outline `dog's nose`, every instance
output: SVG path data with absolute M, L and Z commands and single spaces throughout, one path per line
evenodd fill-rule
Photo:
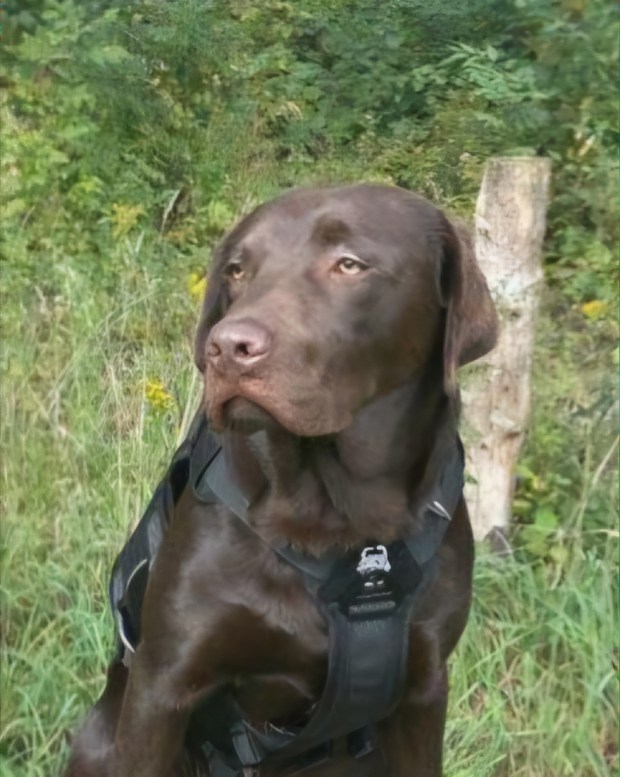
M 219 370 L 233 369 L 243 372 L 252 367 L 268 355 L 271 344 L 271 336 L 268 330 L 258 322 L 249 318 L 219 322 L 211 331 L 207 344 L 207 359 Z

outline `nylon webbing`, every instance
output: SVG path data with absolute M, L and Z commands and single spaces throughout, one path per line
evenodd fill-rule
M 398 702 L 405 681 L 409 643 L 409 625 L 417 603 L 430 580 L 438 550 L 462 492 L 464 459 L 461 442 L 455 435 L 453 444 L 434 447 L 429 466 L 432 478 L 413 514 L 414 534 L 385 547 L 371 545 L 357 553 L 330 552 L 317 559 L 287 546 L 269 546 L 283 561 L 301 571 L 307 588 L 328 622 L 329 643 L 328 670 L 324 690 L 305 727 L 279 730 L 267 724 L 263 732 L 249 726 L 230 691 L 225 689 L 212 704 L 193 715 L 191 727 L 202 743 L 216 777 L 239 776 L 243 767 L 255 767 L 268 759 L 283 764 L 293 759 L 294 765 L 329 757 L 331 740 L 345 737 L 347 751 L 354 757 L 364 758 L 372 748 L 372 723 L 386 717 Z M 138 641 L 140 613 L 149 566 L 159 547 L 174 506 L 189 481 L 197 498 L 207 503 L 222 502 L 260 539 L 249 518 L 250 503 L 227 469 L 220 439 L 209 430 L 204 414 L 197 413 L 187 437 L 175 455 L 171 467 L 155 493 L 139 525 L 115 563 L 110 588 L 110 596 L 121 634 Z M 130 640 L 123 640 L 127 647 L 132 648 Z

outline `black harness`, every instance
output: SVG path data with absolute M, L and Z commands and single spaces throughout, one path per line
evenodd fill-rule
M 428 470 L 435 474 L 415 512 L 415 533 L 388 545 L 370 543 L 354 553 L 330 552 L 317 559 L 287 546 L 270 547 L 281 559 L 302 573 L 305 586 L 327 621 L 329 637 L 328 673 L 323 693 L 304 726 L 279 728 L 267 724 L 261 731 L 249 724 L 228 688 L 218 693 L 193 715 L 189 735 L 207 755 L 213 777 L 235 777 L 266 762 L 277 762 L 287 773 L 294 774 L 344 751 L 352 758 L 363 759 L 375 749 L 373 724 L 387 717 L 398 703 L 406 680 L 410 624 L 417 604 L 433 574 L 438 549 L 462 493 L 464 463 L 463 448 L 455 432 L 447 458 L 445 443 L 431 454 Z M 168 473 L 156 490 L 141 521 L 114 564 L 110 585 L 110 597 L 120 641 L 126 650 L 133 652 L 140 638 L 140 614 L 149 571 L 173 513 L 173 507 L 189 483 L 198 499 L 207 504 L 223 503 L 252 531 L 246 498 L 228 474 L 220 442 L 201 413 L 195 418 L 187 438 L 175 454 Z M 442 461 L 432 460 L 442 454 Z

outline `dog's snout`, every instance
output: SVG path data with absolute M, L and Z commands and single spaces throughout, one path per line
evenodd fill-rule
M 266 357 L 271 347 L 271 336 L 267 328 L 255 320 L 249 318 L 219 322 L 213 329 L 207 343 L 207 358 L 216 367 L 222 370 L 233 368 L 242 371 L 253 366 Z

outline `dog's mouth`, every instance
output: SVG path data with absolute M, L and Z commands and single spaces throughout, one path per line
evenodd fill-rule
M 277 415 L 277 402 L 269 402 L 265 394 L 265 387 L 260 381 L 241 380 L 227 381 L 212 376 L 207 381 L 205 396 L 206 411 L 213 428 L 217 432 L 231 430 L 250 434 L 263 429 L 277 428 L 281 429 L 286 427 Z
M 222 404 L 221 417 L 224 427 L 236 431 L 246 434 L 250 434 L 264 429 L 275 428 L 282 428 L 282 426 L 273 415 L 268 412 L 265 408 L 253 401 L 243 396 L 236 396 Z
M 336 433 L 347 427 L 353 419 L 350 410 L 334 402 L 332 394 L 322 386 L 308 385 L 301 381 L 284 385 L 284 381 L 279 381 L 276 388 L 272 382 L 262 379 L 245 377 L 228 381 L 216 375 L 207 373 L 205 388 L 205 410 L 214 431 L 234 430 L 249 434 L 263 429 L 285 431 L 297 436 L 310 437 Z

